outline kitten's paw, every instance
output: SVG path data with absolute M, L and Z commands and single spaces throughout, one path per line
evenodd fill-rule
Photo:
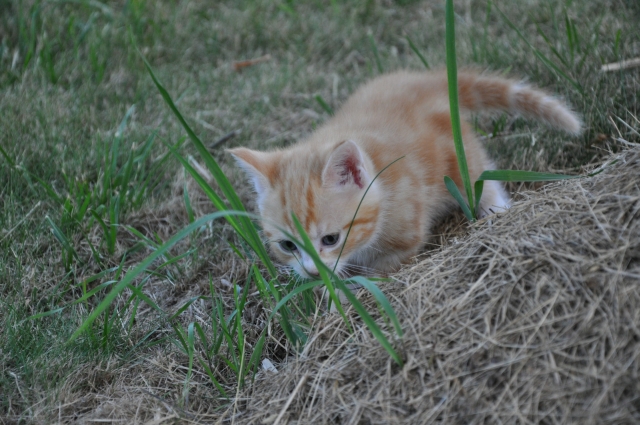
M 486 180 L 478 214 L 480 219 L 492 214 L 506 212 L 511 206 L 509 197 L 499 182 L 495 181 L 487 181 Z

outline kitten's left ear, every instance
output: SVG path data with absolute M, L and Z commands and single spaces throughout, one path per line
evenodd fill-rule
M 355 142 L 348 140 L 336 146 L 331 154 L 323 171 L 322 178 L 323 185 L 330 187 L 349 188 L 357 188 L 362 189 L 369 184 L 370 180 L 368 172 L 366 171 L 363 153 Z
M 239 166 L 245 170 L 251 179 L 257 192 L 259 204 L 261 204 L 260 200 L 266 195 L 267 191 L 271 188 L 270 177 L 274 168 L 272 159 L 270 153 L 251 150 L 246 148 L 236 148 L 227 150 L 236 160 Z

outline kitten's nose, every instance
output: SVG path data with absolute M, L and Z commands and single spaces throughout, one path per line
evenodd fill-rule
M 319 277 L 319 273 L 317 269 L 315 268 L 306 268 L 305 270 L 310 276 L 315 278 L 318 277 Z
M 302 265 L 305 271 L 309 276 L 314 277 L 314 278 L 319 276 L 319 273 L 317 268 L 313 260 L 307 255 L 303 253 L 302 256 Z

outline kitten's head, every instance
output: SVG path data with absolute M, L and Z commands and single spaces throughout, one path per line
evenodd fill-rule
M 371 184 L 375 174 L 371 162 L 363 151 L 352 141 L 344 141 L 332 146 L 313 146 L 305 144 L 281 151 L 262 152 L 241 148 L 229 150 L 250 177 L 257 193 L 257 202 L 262 219 L 263 230 L 272 251 L 279 261 L 292 267 L 301 276 L 313 278 L 318 275 L 318 271 L 309 255 L 293 242 L 287 233 L 301 239 L 292 220 L 292 213 L 298 218 L 323 262 L 332 269 L 338 260 L 336 272 L 342 272 L 348 260 L 373 243 L 377 237 L 380 214 L 380 191 L 376 182 Z M 362 199 L 362 204 L 355 219 L 354 215 Z M 347 233 L 353 220 L 353 224 L 347 239 Z M 371 183 L 367 195 L 363 197 Z

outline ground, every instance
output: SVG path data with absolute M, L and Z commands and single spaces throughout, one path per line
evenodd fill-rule
M 121 278 L 194 218 L 215 210 L 168 148 L 174 145 L 191 164 L 204 162 L 163 99 L 143 63 L 145 57 L 198 137 L 205 143 L 249 210 L 253 207 L 250 188 L 223 148 L 241 145 L 260 149 L 287 145 L 310 133 L 364 81 L 384 71 L 425 68 L 413 45 L 432 69 L 444 67 L 444 1 L 372 0 L 341 2 L 202 1 L 148 2 L 141 0 L 58 2 L 7 0 L 0 3 L 0 254 L 0 416 L 3 423 L 78 423 L 99 419 L 122 419 L 130 423 L 186 421 L 214 422 L 251 388 L 251 374 L 244 380 L 242 370 L 268 323 L 269 309 L 253 282 L 252 261 L 239 237 L 222 221 L 200 227 L 135 282 L 149 303 L 127 288 L 109 309 L 73 341 L 69 339 Z M 475 125 L 492 157 L 501 168 L 580 173 L 637 141 L 640 67 L 604 72 L 601 65 L 640 57 L 640 5 L 635 0 L 531 0 L 501 4 L 472 0 L 455 2 L 458 64 L 524 79 L 564 98 L 582 116 L 586 129 L 580 137 L 569 137 L 528 121 L 506 116 L 474 117 Z M 296 356 L 277 322 L 270 322 L 262 357 L 282 368 Z M 228 331 L 215 349 L 218 309 L 224 322 L 240 327 L 245 345 L 238 346 L 239 334 Z M 233 285 L 248 289 L 240 320 L 231 315 L 239 307 Z M 238 69 L 238 62 L 259 58 L 266 60 Z M 510 183 L 512 192 L 535 187 Z M 233 131 L 234 136 L 216 147 L 214 143 Z M 326 319 L 318 318 L 311 328 L 320 329 Z M 282 284 L 292 283 L 290 276 L 280 276 Z M 296 329 L 310 330 L 305 322 Z

